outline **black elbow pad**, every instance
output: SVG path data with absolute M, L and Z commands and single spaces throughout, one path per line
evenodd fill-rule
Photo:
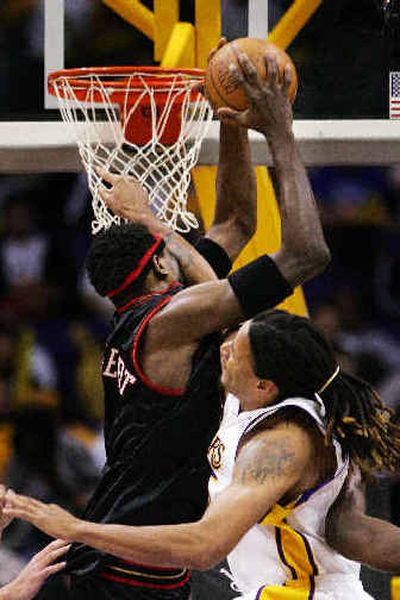
M 267 255 L 263 255 L 229 275 L 228 280 L 235 294 L 241 305 L 245 317 L 250 318 L 262 311 L 274 307 L 287 297 L 293 293 L 293 289 L 281 273 L 273 260 Z
M 195 245 L 196 250 L 204 257 L 213 269 L 219 279 L 226 278 L 232 267 L 232 263 L 224 248 L 211 239 L 206 237 L 201 237 Z

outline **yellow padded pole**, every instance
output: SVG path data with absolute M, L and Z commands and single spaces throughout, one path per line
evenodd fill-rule
M 295 0 L 291 7 L 286 12 L 279 21 L 275 27 L 268 36 L 268 41 L 273 43 L 285 49 L 289 46 L 301 30 L 318 8 L 322 2 L 322 0 Z
M 192 171 L 192 177 L 196 192 L 197 201 L 198 203 L 200 212 L 206 232 L 210 227 L 213 221 L 216 198 L 216 180 L 217 166 L 196 166 Z
M 235 263 L 235 268 L 243 266 L 258 256 L 266 253 L 271 254 L 277 252 L 281 245 L 281 231 L 280 216 L 274 190 L 270 176 L 267 168 L 263 166 L 255 167 L 257 186 L 257 229 L 256 233 L 242 252 Z M 301 316 L 308 316 L 307 307 L 302 289 L 299 287 L 295 289 L 294 294 L 281 303 L 278 307 Z
M 190 68 L 195 66 L 195 32 L 192 23 L 180 22 L 174 26 L 165 51 L 163 58 L 161 62 L 161 66 L 166 68 L 179 67 L 186 67 Z
M 269 41 L 285 49 L 289 46 L 323 1 L 321 0 L 295 0 L 293 4 L 283 16 L 272 31 L 268 36 Z M 273 245 L 276 243 L 276 221 L 279 225 L 279 233 L 280 231 L 280 218 L 277 210 L 276 201 L 267 169 L 263 167 L 257 167 L 260 171 L 257 176 L 258 187 L 264 188 L 264 192 L 269 190 L 271 199 L 269 216 L 273 218 L 274 235 L 271 239 L 272 246 L 269 251 L 274 251 Z M 281 308 L 302 316 L 307 316 L 308 313 L 303 292 L 301 288 L 296 288 L 293 295 L 282 303 Z M 260 224 L 253 239 L 257 241 L 264 239 L 264 232 L 260 233 Z M 260 223 L 265 223 L 264 219 L 257 221 Z M 255 247 L 253 251 L 259 251 Z M 247 253 L 247 248 L 243 251 Z
M 103 0 L 103 3 L 115 12 L 126 21 L 152 40 L 155 38 L 155 21 L 153 12 L 146 7 L 138 0 Z
M 391 579 L 391 600 L 400 600 L 400 577 L 398 576 L 393 576 Z
M 153 7 L 154 11 L 155 25 L 154 52 L 154 61 L 161 61 L 167 46 L 171 34 L 175 25 L 179 20 L 179 0 L 154 0 Z
M 234 265 L 235 269 L 241 267 L 262 254 L 275 252 L 279 249 L 281 242 L 281 234 L 280 217 L 271 180 L 268 171 L 265 167 L 256 167 L 257 191 L 258 200 L 257 207 L 257 231 L 239 256 Z M 193 180 L 195 185 L 199 207 L 206 231 L 210 227 L 213 219 L 216 197 L 215 187 L 217 167 L 213 166 L 198 166 L 192 171 Z M 307 309 L 303 293 L 301 288 L 296 288 L 293 295 L 282 303 L 279 307 L 301 316 L 307 316 Z
M 216 45 L 221 36 L 221 0 L 196 0 L 195 5 L 196 42 L 196 66 L 204 69 L 207 65 L 207 58 L 210 51 Z
M 13 441 L 13 429 L 11 425 L 7 423 L 0 423 L 0 479 L 3 480 L 8 463 L 12 453 Z

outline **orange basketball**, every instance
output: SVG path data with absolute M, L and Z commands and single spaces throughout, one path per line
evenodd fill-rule
M 289 98 L 292 103 L 296 96 L 298 80 L 295 67 L 291 59 L 285 51 L 277 46 L 262 39 L 252 38 L 239 38 L 222 46 L 214 55 L 207 66 L 205 82 L 207 97 L 215 109 L 225 106 L 238 110 L 245 110 L 248 106 L 248 101 L 240 82 L 236 79 L 229 69 L 231 63 L 237 64 L 237 56 L 241 53 L 245 53 L 255 66 L 260 77 L 265 80 L 268 76 L 265 58 L 266 51 L 273 52 L 277 58 L 279 72 L 283 74 L 286 64 L 290 64 L 292 75 L 292 80 L 289 91 Z

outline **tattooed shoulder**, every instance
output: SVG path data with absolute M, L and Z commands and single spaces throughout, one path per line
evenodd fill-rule
M 241 450 L 236 462 L 235 473 L 235 479 L 241 483 L 246 483 L 259 485 L 264 484 L 267 479 L 281 476 L 290 475 L 295 472 L 297 473 L 301 464 L 303 452 L 299 447 L 298 441 L 293 439 L 291 435 L 288 433 L 277 436 L 272 435 L 258 435 L 247 443 Z

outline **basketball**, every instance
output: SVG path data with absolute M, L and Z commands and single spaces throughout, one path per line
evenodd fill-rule
M 292 103 L 296 96 L 298 80 L 295 67 L 290 57 L 284 50 L 273 44 L 262 39 L 248 38 L 239 38 L 222 46 L 209 61 L 206 72 L 205 81 L 206 94 L 210 102 L 215 109 L 226 106 L 236 110 L 245 110 L 248 106 L 248 101 L 240 82 L 235 77 L 228 68 L 231 63 L 237 65 L 237 58 L 240 53 L 245 53 L 253 63 L 260 77 L 266 80 L 268 76 L 265 55 L 266 51 L 274 53 L 277 58 L 279 72 L 282 76 L 287 63 L 291 66 L 292 80 L 289 90 L 289 99 Z

